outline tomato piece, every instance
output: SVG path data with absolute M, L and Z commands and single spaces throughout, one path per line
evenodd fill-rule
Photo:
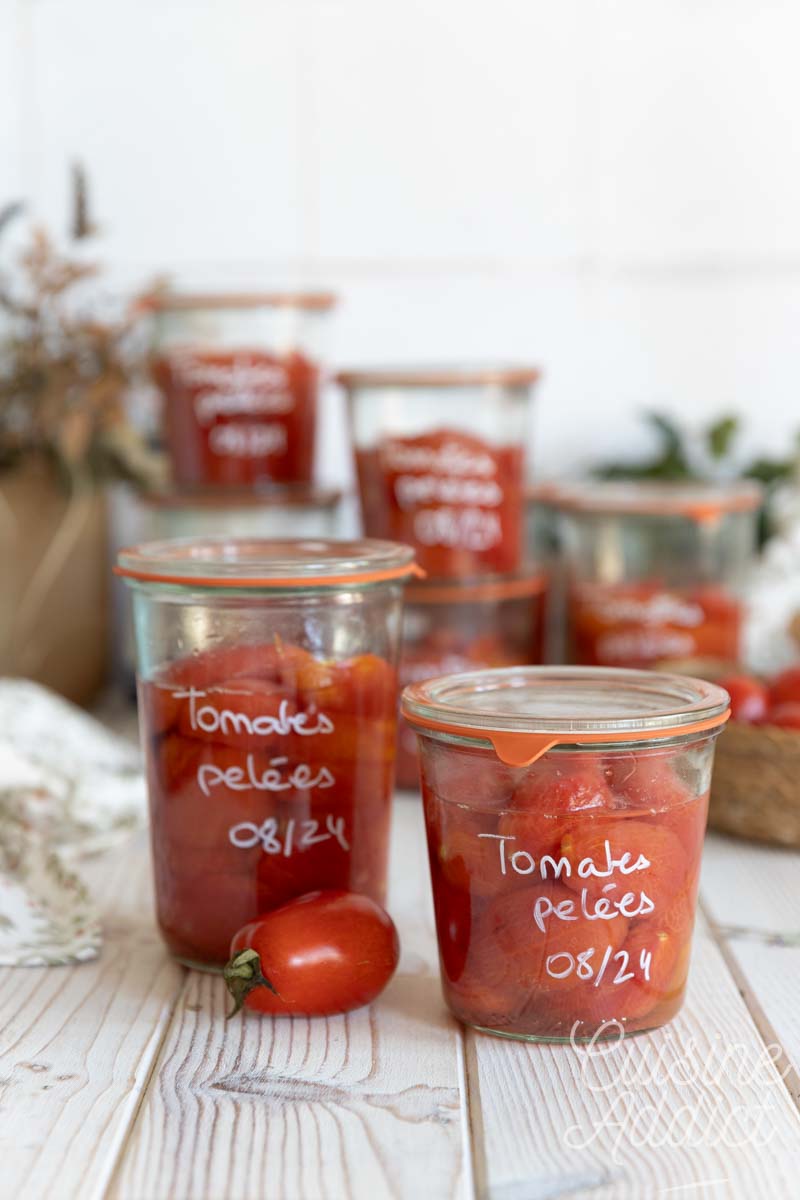
M 505 807 L 510 801 L 514 790 L 516 774 L 514 770 L 503 763 L 491 751 L 449 746 L 428 748 L 422 763 L 424 788 L 434 793 L 440 800 L 481 810 L 495 810 Z
M 657 911 L 666 907 L 672 896 L 686 885 L 690 872 L 686 852 L 676 834 L 662 824 L 633 819 L 624 821 L 600 819 L 590 823 L 583 821 L 562 838 L 561 853 L 570 864 L 571 872 L 564 880 L 567 887 L 577 892 L 585 891 L 590 898 L 598 898 L 605 894 L 618 901 L 628 893 L 647 895 Z M 616 885 L 615 889 L 606 891 L 610 884 Z M 634 869 L 637 863 L 641 864 L 640 869 Z
M 489 896 L 508 885 L 502 867 L 496 833 L 497 821 L 493 816 L 480 813 L 458 811 L 454 813 L 445 812 L 445 821 L 438 837 L 435 851 L 442 876 L 454 887 L 471 892 L 477 896 Z
M 258 898 L 255 879 L 239 874 L 205 870 L 195 874 L 194 870 L 202 861 L 189 856 L 183 860 L 182 870 L 176 871 L 168 865 L 160 867 L 157 858 L 155 872 L 158 921 L 167 944 L 172 953 L 185 960 L 222 965 L 227 961 L 230 940 L 236 930 L 258 913 Z
M 237 643 L 207 649 L 171 663 L 158 673 L 157 682 L 164 686 L 182 690 L 191 687 L 201 690 L 227 680 L 242 676 L 259 678 L 277 682 L 279 677 L 276 646 L 271 643 Z
M 230 946 L 231 958 L 225 970 L 226 981 L 236 1003 L 236 1012 L 242 1005 L 261 1013 L 313 1016 L 343 1013 L 372 1002 L 387 985 L 399 961 L 399 943 L 395 926 L 384 910 L 367 897 L 346 891 L 317 891 L 292 901 L 252 921 L 234 934 Z
M 528 888 L 495 897 L 478 920 L 468 954 L 466 971 L 449 992 L 459 1015 L 470 1023 L 486 1027 L 510 1025 L 526 1008 L 544 1016 L 545 1024 L 561 1019 L 561 997 L 569 996 L 585 973 L 591 980 L 605 959 L 623 944 L 629 924 L 618 914 L 607 920 L 590 921 L 580 916 L 576 895 L 557 883 Z M 544 930 L 540 928 L 535 916 L 538 911 Z
M 800 729 L 800 702 L 784 702 L 771 707 L 768 712 L 765 723 L 788 729 Z
M 770 708 L 786 703 L 800 703 L 800 666 L 793 666 L 782 671 L 772 679 L 768 687 Z
M 675 752 L 644 751 L 636 754 L 630 753 L 611 755 L 606 760 L 613 791 L 627 804 L 656 812 L 687 804 L 694 798 L 691 790 L 677 775 L 674 770 Z
M 148 775 L 151 797 L 152 838 L 179 853 L 181 849 L 215 850 L 226 870 L 249 857 L 230 841 L 230 831 L 243 822 L 257 827 L 276 814 L 278 801 L 274 794 L 254 787 L 232 790 L 225 785 L 224 775 L 230 769 L 242 774 L 242 753 L 232 748 L 208 744 L 169 733 L 148 758 Z M 268 762 L 266 756 L 252 755 L 257 772 L 266 770 Z M 175 869 L 182 869 L 178 858 Z
M 757 723 L 762 721 L 766 715 L 769 702 L 769 690 L 760 680 L 748 675 L 726 676 L 718 681 L 719 685 L 728 692 L 731 702 L 731 716 L 733 720 L 748 723 Z
M 277 751 L 287 736 L 292 736 L 293 723 L 298 711 L 296 704 L 287 691 L 276 683 L 254 677 L 243 676 L 208 687 L 202 697 L 183 700 L 177 722 L 178 731 L 185 737 L 199 739 L 244 750 Z M 315 716 L 309 716 L 307 723 L 312 729 L 316 724 Z
M 598 759 L 559 754 L 544 757 L 530 767 L 514 792 L 511 811 L 503 814 L 498 825 L 498 833 L 509 840 L 508 855 L 521 849 L 538 861 L 543 855 L 553 855 L 558 852 L 562 838 L 572 825 L 575 814 L 614 808 L 614 798 L 608 784 L 606 773 Z

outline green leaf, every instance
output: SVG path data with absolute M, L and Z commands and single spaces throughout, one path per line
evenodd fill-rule
M 740 425 L 739 418 L 731 415 L 721 418 L 709 427 L 706 433 L 707 446 L 712 457 L 717 460 L 721 459 L 730 452 L 734 440 L 739 431 Z

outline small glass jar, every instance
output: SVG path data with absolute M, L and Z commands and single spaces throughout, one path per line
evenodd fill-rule
M 158 295 L 148 303 L 154 318 L 152 373 L 162 395 L 167 448 L 170 454 L 174 481 L 179 488 L 240 488 L 278 483 L 309 483 L 312 478 L 320 376 L 321 326 L 335 299 L 324 293 L 275 294 Z
M 539 374 L 535 369 L 515 369 L 343 372 L 337 377 L 348 393 L 364 529 L 371 536 L 391 537 L 414 546 L 421 568 L 433 579 L 517 572 L 523 562 L 525 459 L 531 389 Z
M 232 935 L 248 921 L 292 898 L 319 888 L 342 888 L 363 893 L 382 903 L 385 891 L 390 806 L 394 769 L 397 693 L 396 665 L 404 581 L 415 571 L 410 548 L 387 542 L 294 541 L 187 539 L 145 544 L 120 552 L 118 571 L 132 588 L 137 648 L 140 724 L 147 769 L 158 921 L 170 952 L 188 965 L 208 967 L 225 964 Z
M 433 585 L 422 583 L 407 586 L 399 674 L 401 687 L 437 676 L 485 668 L 535 664 L 542 663 L 548 579 L 543 572 L 508 578 Z M 416 735 L 401 717 L 398 729 L 396 781 L 399 788 L 417 789 L 419 785 L 419 767 Z
M 715 739 L 728 714 L 728 694 L 712 684 L 686 677 L 617 669 L 533 667 L 444 677 L 405 688 L 401 712 L 419 735 L 423 790 L 443 988 L 448 1006 L 461 1021 L 485 1032 L 536 1041 L 588 1040 L 650 1030 L 670 1020 L 681 1007 L 687 978 Z
M 222 492 L 218 491 L 153 493 L 140 498 L 145 511 L 144 523 L 148 527 L 147 540 L 161 540 L 173 538 L 226 536 L 233 538 L 288 538 L 301 540 L 336 537 L 341 493 L 333 489 L 322 489 L 299 485 L 289 485 L 268 491 Z
M 630 483 L 596 483 L 557 490 L 560 540 L 567 578 L 567 658 L 578 664 L 630 667 L 673 667 L 705 674 L 737 663 L 742 651 L 744 616 L 740 592 L 756 551 L 760 488 L 748 483 L 721 485 Z

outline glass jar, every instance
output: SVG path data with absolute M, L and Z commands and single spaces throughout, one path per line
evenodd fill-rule
M 320 375 L 321 324 L 334 302 L 332 295 L 309 293 L 274 294 L 160 295 L 149 302 L 154 317 L 153 377 L 162 394 L 167 447 L 171 458 L 174 481 L 179 488 L 244 487 L 274 483 L 309 483 L 312 477 Z
M 341 493 L 333 489 L 321 489 L 299 485 L 289 485 L 269 491 L 221 492 L 217 491 L 154 493 L 142 497 L 148 541 L 187 537 L 227 536 L 233 538 L 276 538 L 305 539 L 330 538 L 336 536 Z
M 715 738 L 728 714 L 728 694 L 712 684 L 686 677 L 617 669 L 532 667 L 444 677 L 405 688 L 401 712 L 419 735 L 423 791 L 443 989 L 449 1007 L 458 1019 L 485 1032 L 537 1041 L 585 1040 L 654 1029 L 672 1018 L 681 1006 L 686 985 Z
M 548 579 L 544 573 L 538 572 L 509 578 L 433 585 L 423 583 L 407 586 L 399 673 L 400 687 L 440 675 L 479 669 L 542 663 Z M 401 717 L 398 729 L 396 780 L 399 788 L 416 789 L 420 785 L 416 735 Z
M 223 965 L 233 933 L 256 915 L 317 888 L 346 888 L 384 900 L 390 805 L 393 780 L 397 697 L 396 665 L 404 581 L 415 571 L 410 548 L 384 542 L 187 539 L 145 544 L 120 552 L 118 571 L 132 588 L 137 650 L 140 723 L 147 770 L 158 920 L 170 952 L 189 966 Z
M 520 368 L 489 370 L 381 371 L 343 372 L 336 378 L 347 389 L 364 528 L 370 536 L 392 537 L 414 546 L 420 566 L 434 579 L 517 572 L 522 563 L 524 526 L 525 446 L 527 438 L 531 388 L 539 373 L 534 369 Z
M 557 491 L 560 537 L 567 578 L 567 657 L 574 663 L 628 667 L 669 666 L 704 674 L 735 664 L 741 655 L 744 621 L 740 591 L 755 554 L 760 490 L 753 484 L 703 485 L 636 483 L 594 483 Z

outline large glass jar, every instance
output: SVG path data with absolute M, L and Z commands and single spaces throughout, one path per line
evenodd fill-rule
M 413 570 L 411 549 L 389 542 L 292 541 L 189 539 L 146 544 L 120 552 L 118 570 L 132 588 L 137 648 L 140 722 L 148 779 L 158 920 L 170 952 L 189 965 L 214 966 L 226 962 L 231 937 L 245 922 L 293 897 L 320 888 L 345 888 L 384 900 L 395 745 L 397 694 L 396 663 L 404 582 Z
M 404 371 L 349 371 L 337 375 L 348 393 L 364 530 L 371 536 L 391 537 L 414 546 L 419 563 L 431 579 L 514 572 L 521 567 L 524 535 L 525 448 L 529 429 L 530 391 L 539 373 L 531 368 L 508 369 Z
M 443 988 L 447 1004 L 460 1020 L 485 1032 L 531 1040 L 584 1040 L 654 1029 L 672 1018 L 681 1007 L 687 978 L 715 739 L 728 714 L 728 696 L 720 687 L 687 677 L 609 668 L 532 668 L 449 676 L 405 688 L 402 713 L 419 735 L 423 791 Z
M 166 439 L 176 485 L 181 488 L 244 487 L 274 483 L 309 483 L 312 478 L 319 388 L 322 324 L 335 299 L 324 293 L 159 295 L 150 302 L 154 323 L 152 374 L 162 394 Z
M 722 486 L 636 483 L 595 483 L 557 490 L 560 540 L 567 578 L 567 655 L 574 663 L 628 667 L 679 666 L 703 674 L 737 662 L 741 654 L 744 619 L 740 590 L 755 554 L 760 490 L 754 485 L 743 483 Z
M 435 584 L 421 583 L 407 586 L 399 673 L 400 687 L 440 675 L 486 668 L 542 663 L 548 578 L 544 573 L 530 571 L 515 577 Z M 401 789 L 418 789 L 419 769 L 416 735 L 401 717 L 398 730 L 396 780 Z

